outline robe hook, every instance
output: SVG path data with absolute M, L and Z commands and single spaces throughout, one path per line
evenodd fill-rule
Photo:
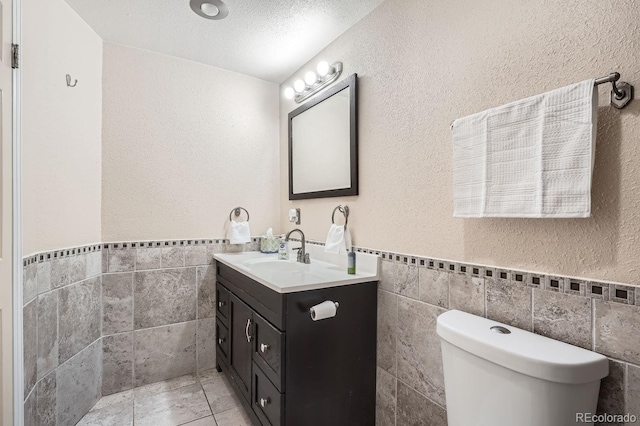
M 77 79 L 74 80 L 73 84 L 71 84 L 71 76 L 68 74 L 66 74 L 66 79 L 67 87 L 75 87 L 77 84 Z

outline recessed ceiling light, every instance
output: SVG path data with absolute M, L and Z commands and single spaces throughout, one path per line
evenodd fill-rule
M 202 3 L 200 8 L 202 12 L 208 16 L 212 17 L 216 16 L 220 13 L 219 8 L 215 5 L 211 3 Z
M 226 5 L 220 0 L 190 0 L 190 6 L 193 11 L 200 16 L 207 19 L 218 20 L 223 19 L 229 14 L 228 9 Z

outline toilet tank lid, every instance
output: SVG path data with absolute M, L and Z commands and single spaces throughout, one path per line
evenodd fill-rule
M 597 353 L 491 320 L 456 310 L 451 310 L 440 315 L 437 320 L 437 332 L 442 339 L 459 348 L 472 354 L 509 369 L 540 379 L 561 383 L 580 384 L 598 380 L 608 375 L 608 361 L 606 357 Z M 491 329 L 494 326 L 501 326 L 509 330 L 510 334 L 502 334 Z

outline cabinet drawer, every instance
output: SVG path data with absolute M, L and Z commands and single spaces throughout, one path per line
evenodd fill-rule
M 284 331 L 284 302 L 286 299 L 286 294 L 279 293 L 235 270 L 219 262 L 218 261 L 216 279 L 218 284 L 222 284 L 227 289 L 237 296 L 245 303 L 279 329 Z
M 257 365 L 254 362 L 253 375 L 253 395 L 252 402 L 253 410 L 259 418 L 263 426 L 279 426 L 283 424 L 283 419 L 284 397 L 270 381 Z
M 227 327 L 218 319 L 216 322 L 216 344 L 219 353 L 220 353 L 224 356 L 224 360 L 228 365 L 229 347 L 229 333 Z
M 217 312 L 220 317 L 223 318 L 224 322 L 228 321 L 229 311 L 229 291 L 218 283 L 216 286 L 216 300 Z
M 284 350 L 285 338 L 284 333 L 280 332 L 263 318 L 258 315 L 254 315 L 255 325 L 255 332 L 254 361 L 256 361 L 268 377 L 276 386 L 280 391 L 284 391 Z

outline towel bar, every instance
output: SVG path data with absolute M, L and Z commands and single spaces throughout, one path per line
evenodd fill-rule
M 624 108 L 633 98 L 633 86 L 626 82 L 621 82 L 617 83 L 620 78 L 620 74 L 618 72 L 614 72 L 606 76 L 595 79 L 595 86 L 607 83 L 612 83 L 612 89 L 610 97 L 610 101 L 611 105 L 618 109 Z
M 626 82 L 619 82 L 620 76 L 619 72 L 614 72 L 606 76 L 595 79 L 594 84 L 596 86 L 607 83 L 612 83 L 612 89 L 610 97 L 610 104 L 617 109 L 622 109 L 634 99 L 634 87 L 630 84 Z M 450 124 L 451 129 L 453 129 L 455 119 Z
M 241 213 L 241 210 L 245 211 L 245 212 L 247 216 L 247 221 L 249 221 L 249 214 L 247 210 L 245 208 L 241 207 L 237 207 L 233 209 L 232 209 L 229 216 L 229 220 L 232 221 L 232 215 L 234 215 L 237 217 L 239 217 Z

